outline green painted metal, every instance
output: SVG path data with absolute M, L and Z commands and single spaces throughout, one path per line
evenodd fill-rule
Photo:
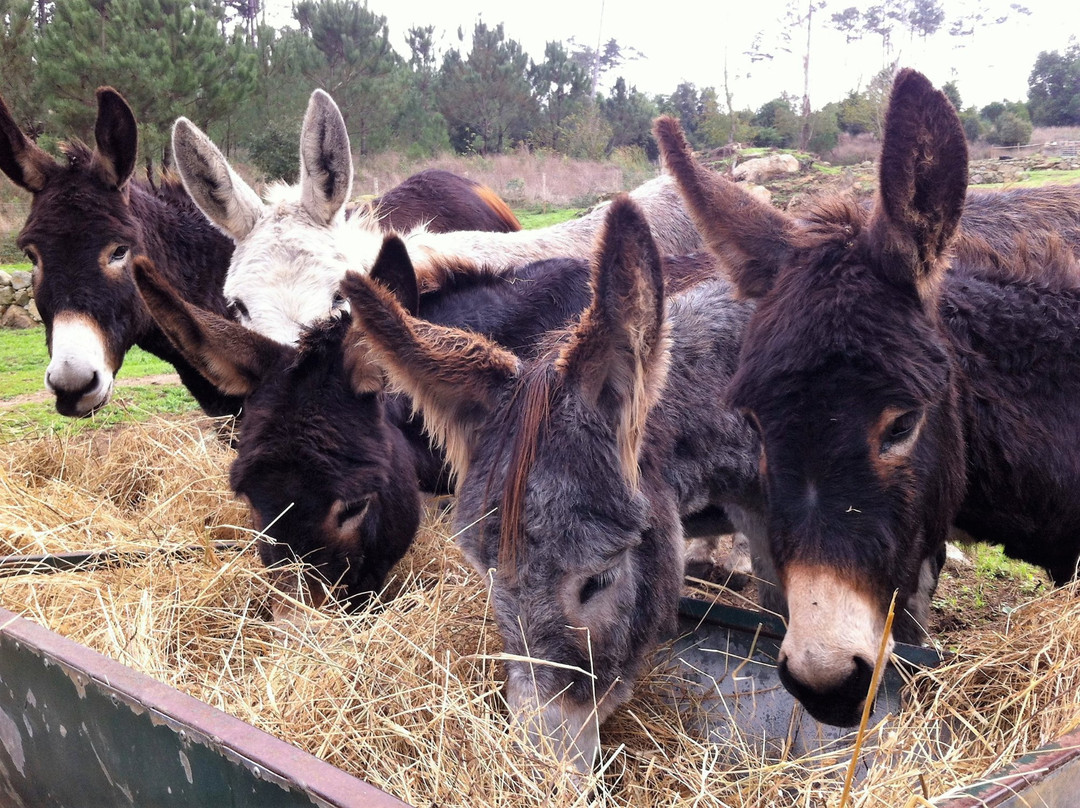
M 293 808 L 299 806 L 342 806 L 401 807 L 404 803 L 302 751 L 186 695 L 9 612 L 0 609 L 0 806 L 22 808 L 107 806 L 261 808 Z

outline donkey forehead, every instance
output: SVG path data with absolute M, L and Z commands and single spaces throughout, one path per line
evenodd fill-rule
M 69 250 L 77 246 L 103 244 L 118 238 L 133 242 L 139 238 L 139 227 L 131 214 L 130 207 L 118 191 L 74 189 L 66 188 L 53 194 L 47 189 L 34 197 L 30 213 L 18 239 L 20 247 L 33 242 L 39 249 L 57 248 Z
M 946 381 L 946 354 L 933 318 L 924 309 L 915 290 L 877 279 L 871 269 L 860 264 L 841 268 L 788 270 L 754 313 L 746 330 L 738 369 L 729 392 L 735 406 L 755 408 L 769 401 L 785 400 L 800 407 L 823 399 L 840 400 L 882 399 L 915 404 L 938 395 Z

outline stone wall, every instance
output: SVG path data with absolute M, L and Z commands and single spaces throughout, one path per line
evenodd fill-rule
M 11 272 L 0 270 L 0 328 L 28 328 L 40 323 L 41 319 L 34 301 L 30 272 L 19 270 Z

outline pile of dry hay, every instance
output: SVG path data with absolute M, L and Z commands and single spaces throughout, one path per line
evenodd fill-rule
M 763 760 L 756 739 L 737 735 L 729 745 L 703 744 L 682 729 L 680 714 L 667 701 L 672 672 L 658 669 L 645 676 L 635 697 L 603 727 L 603 768 L 582 794 L 555 762 L 524 753 L 512 741 L 500 692 L 499 636 L 489 616 L 485 583 L 465 565 L 448 534 L 446 517 L 433 511 L 379 607 L 355 616 L 312 613 L 304 627 L 268 623 L 264 616 L 269 585 L 254 553 L 150 554 L 136 566 L 0 579 L 0 604 L 295 744 L 415 805 L 583 805 L 598 798 L 611 805 L 836 806 L 839 801 L 849 754 Z M 852 794 L 851 805 L 911 806 L 983 777 L 1007 761 L 1080 725 L 1080 589 L 1072 587 L 1047 594 L 1015 611 L 1006 635 L 970 633 L 959 639 L 955 662 L 917 676 L 903 714 L 867 732 L 866 747 L 873 763 Z M 67 439 L 52 437 L 8 445 L 0 476 L 0 554 L 111 548 L 142 550 L 202 545 L 224 538 L 252 541 L 243 510 L 230 496 L 225 478 L 231 454 L 204 418 L 154 421 Z

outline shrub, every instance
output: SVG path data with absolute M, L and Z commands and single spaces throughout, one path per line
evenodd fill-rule
M 296 183 L 299 175 L 299 166 L 297 145 L 300 139 L 300 122 L 287 123 L 271 122 L 264 129 L 251 135 L 246 142 L 250 161 L 263 172 L 265 180 L 281 180 L 289 184 Z
M 1033 130 L 1032 124 L 1013 112 L 1006 111 L 999 115 L 987 136 L 988 142 L 995 145 L 1014 146 L 1028 144 Z

